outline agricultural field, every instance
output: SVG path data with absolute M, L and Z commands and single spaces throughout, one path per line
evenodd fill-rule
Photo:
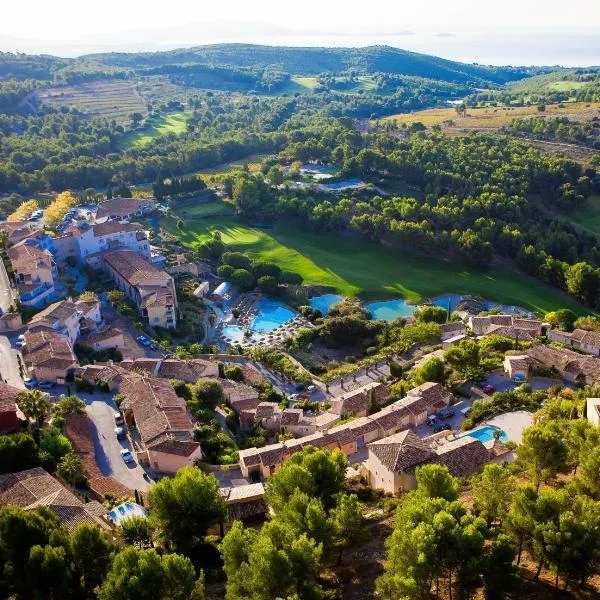
M 451 127 L 455 129 L 498 129 L 509 124 L 512 119 L 518 118 L 542 116 L 551 118 L 560 116 L 579 121 L 588 120 L 595 116 L 600 116 L 600 103 L 591 103 L 576 102 L 560 104 L 547 105 L 545 112 L 539 112 L 536 106 L 468 108 L 464 117 L 458 114 L 455 108 L 437 108 L 414 112 L 395 115 L 382 119 L 386 121 L 394 121 L 399 125 L 419 122 L 428 127 L 441 124 L 448 121 L 452 121 Z
M 91 117 L 98 117 L 116 120 L 119 124 L 129 124 L 131 113 L 138 112 L 145 116 L 147 112 L 146 102 L 130 81 L 95 81 L 76 85 L 43 89 L 34 92 L 36 99 L 39 103 L 48 105 L 56 109 L 66 107 L 75 108 Z
M 140 148 L 157 138 L 172 133 L 178 135 L 184 133 L 186 129 L 187 122 L 191 116 L 190 112 L 179 111 L 150 118 L 143 128 L 128 132 L 124 137 L 121 144 L 122 149 L 128 149 L 134 147 Z
M 414 302 L 445 292 L 476 294 L 495 301 L 523 306 L 532 310 L 544 312 L 568 305 L 578 312 L 585 312 L 575 301 L 541 283 L 504 268 L 493 270 L 485 274 L 471 272 L 444 260 L 410 254 L 405 251 L 395 251 L 363 240 L 352 235 L 328 235 L 305 232 L 292 225 L 276 225 L 271 229 L 262 229 L 245 226 L 228 217 L 203 219 L 193 223 L 186 222 L 182 231 L 176 228 L 177 214 L 175 210 L 175 216 L 162 222 L 164 227 L 175 234 L 186 244 L 193 247 L 205 242 L 215 230 L 219 230 L 225 243 L 256 258 L 272 261 L 285 269 L 297 272 L 303 276 L 305 282 L 329 287 L 347 297 L 359 297 L 365 299 L 380 299 L 401 296 Z

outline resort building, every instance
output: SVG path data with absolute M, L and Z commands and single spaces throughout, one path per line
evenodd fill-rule
M 7 254 L 13 268 L 16 287 L 19 293 L 21 304 L 26 307 L 39 307 L 44 306 L 55 292 L 55 279 L 57 275 L 57 269 L 51 253 L 47 250 L 28 244 L 22 243 L 8 249 Z
M 536 337 L 543 335 L 550 326 L 538 320 L 518 318 L 512 315 L 490 315 L 486 316 L 474 316 L 469 318 L 469 326 L 473 333 L 478 336 L 485 335 L 495 335 L 523 341 L 534 341 Z
M 600 355 L 600 332 L 590 331 L 580 329 L 576 329 L 571 332 L 568 332 L 552 329 L 547 332 L 548 339 L 570 346 L 597 356 Z
M 158 269 L 148 260 L 136 252 L 129 250 L 116 250 L 102 254 L 102 265 L 104 269 L 120 288 L 139 309 L 145 320 L 152 326 L 159 326 L 165 328 L 175 328 L 177 320 L 176 316 L 177 300 L 173 278 L 165 272 Z
M 64 261 L 71 256 L 78 262 L 85 262 L 91 265 L 98 265 L 101 260 L 101 253 L 112 250 L 121 249 L 129 249 L 145 257 L 150 258 L 150 245 L 146 233 L 141 225 L 137 223 L 122 223 L 118 221 L 106 221 L 106 222 L 93 225 L 83 223 L 71 227 L 63 235 L 55 237 L 54 244 L 56 248 L 57 258 Z
M 7 247 L 13 246 L 29 237 L 34 231 L 34 227 L 32 223 L 25 221 L 5 221 L 0 223 L 0 232 L 6 232 L 8 237 L 7 240 Z
M 40 312 L 33 316 L 28 326 L 28 330 L 32 332 L 45 330 L 55 332 L 61 337 L 69 341 L 73 346 L 80 334 L 80 321 L 82 314 L 78 309 L 76 303 L 70 298 L 49 305 Z
M 194 441 L 193 424 L 188 415 L 185 401 L 177 396 L 169 380 L 134 376 L 123 378 L 120 389 L 124 399 L 121 405 L 127 425 L 137 429 L 142 447 L 137 454 L 139 460 L 148 464 L 156 472 L 173 473 L 185 466 L 193 466 L 201 457 L 201 448 L 199 443 Z
M 360 417 L 377 411 L 380 406 L 389 400 L 390 396 L 390 391 L 388 387 L 379 382 L 372 382 L 361 387 L 351 391 L 346 392 L 334 400 L 333 399 L 330 411 L 337 415 L 356 416 Z
M 101 223 L 109 220 L 126 221 L 144 216 L 152 212 L 155 206 L 156 200 L 153 198 L 122 198 L 118 197 L 107 200 L 98 204 L 95 215 L 95 223 Z
M 21 507 L 26 511 L 42 506 L 49 508 L 71 532 L 81 523 L 90 523 L 108 531 L 111 527 L 106 519 L 107 509 L 97 501 L 92 501 L 84 503 L 68 489 L 41 467 L 37 467 L 22 471 L 0 475 L 0 506 L 11 504 Z
M 75 370 L 78 364 L 69 340 L 52 331 L 40 330 L 42 331 L 29 331 L 25 333 L 25 343 L 22 349 L 22 356 L 30 376 L 40 380 L 50 381 L 61 384 L 65 383 L 68 375 Z
M 504 370 L 509 379 L 519 381 L 524 381 L 528 379 L 532 370 L 536 364 L 536 361 L 528 355 L 509 355 L 505 357 L 503 364 Z
M 457 336 L 462 336 L 466 334 L 466 324 L 462 321 L 455 321 L 453 322 L 445 323 L 440 325 L 441 335 L 442 341 L 448 340 Z
M 387 493 L 395 494 L 415 489 L 416 485 L 415 468 L 425 464 L 439 464 L 447 466 L 451 474 L 458 477 L 465 476 L 482 468 L 491 458 L 490 453 L 480 441 L 468 436 L 448 442 L 440 446 L 432 446 L 411 431 L 407 430 L 368 444 L 368 458 L 365 464 L 365 472 L 370 485 Z
M 530 350 L 526 354 L 535 361 L 532 367 L 539 366 L 546 368 L 554 368 L 559 374 L 564 379 L 579 385 L 594 385 L 600 378 L 600 359 L 587 355 L 580 354 L 571 350 L 542 345 L 543 344 L 534 344 Z
M 125 344 L 123 331 L 115 327 L 109 326 L 95 331 L 92 331 L 81 337 L 78 342 L 82 346 L 90 348 L 96 352 L 100 352 L 112 349 L 121 350 L 125 348 Z

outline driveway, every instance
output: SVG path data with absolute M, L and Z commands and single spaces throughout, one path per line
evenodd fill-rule
M 9 339 L 3 335 L 0 338 L 0 378 L 15 387 L 24 389 L 23 379 L 21 376 L 19 365 L 19 355 L 18 351 L 12 348 Z
M 86 411 L 92 422 L 92 433 L 94 440 L 96 459 L 96 463 L 104 475 L 113 477 L 124 485 L 132 489 L 146 490 L 152 485 L 143 478 L 144 470 L 137 462 L 129 466 L 123 461 L 120 452 L 123 447 L 133 450 L 129 440 L 118 440 L 114 432 L 115 426 L 114 414 L 117 408 L 110 394 L 104 394 L 96 392 L 92 394 L 78 392 L 77 394 L 86 404 Z

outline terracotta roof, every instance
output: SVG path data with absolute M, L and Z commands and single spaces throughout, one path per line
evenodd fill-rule
M 267 467 L 276 465 L 283 461 L 290 454 L 283 443 L 276 443 L 258 449 L 258 453 L 262 464 Z
M 106 222 L 93 225 L 89 228 L 93 233 L 94 237 L 100 237 L 108 235 L 131 232 L 144 232 L 142 225 L 138 223 L 124 223 L 115 220 L 113 221 L 106 221 Z
M 15 272 L 20 273 L 29 273 L 40 267 L 48 269 L 51 269 L 52 254 L 47 250 L 41 249 L 33 245 L 22 244 L 8 249 L 7 253 Z
M 570 334 L 570 338 L 580 343 L 586 344 L 592 346 L 596 348 L 600 348 L 600 332 L 590 331 L 580 329 L 576 329 Z
M 332 412 L 339 414 L 344 414 L 355 415 L 364 412 L 368 412 L 371 407 L 371 390 L 375 390 L 375 397 L 377 405 L 380 405 L 389 399 L 390 392 L 388 387 L 378 382 L 374 382 L 362 387 L 345 393 L 339 398 L 334 399 L 332 403 Z
M 126 217 L 137 212 L 145 207 L 152 207 L 155 201 L 154 199 L 138 198 L 115 198 L 99 203 L 96 214 L 96 219 L 107 218 L 107 217 L 120 218 Z
M 172 278 L 165 272 L 156 268 L 151 262 L 132 250 L 117 250 L 103 253 L 102 258 L 111 268 L 132 285 L 136 286 L 146 283 L 148 280 L 157 281 L 171 282 Z
M 208 375 L 214 376 L 218 376 L 218 366 L 214 363 L 206 360 L 200 359 L 179 360 L 175 359 L 168 359 L 161 362 L 158 371 L 157 376 L 162 378 L 177 379 L 191 383 L 195 383 L 199 379 Z
M 479 440 L 466 436 L 438 447 L 435 450 L 437 457 L 433 462 L 447 466 L 449 470 L 454 476 L 459 477 L 469 474 L 483 467 L 490 459 L 490 454 Z
M 46 506 L 56 514 L 62 522 L 72 531 L 79 523 L 86 522 L 94 524 L 106 530 L 111 529 L 108 524 L 97 516 L 98 510 L 96 504 L 92 505 L 88 511 L 82 501 L 42 468 L 39 467 L 10 474 L 0 475 L 0 505 L 13 504 L 21 507 L 26 510 L 31 510 L 39 506 Z
M 536 337 L 536 331 L 531 329 L 509 326 L 498 326 L 494 325 L 488 329 L 488 333 L 491 334 L 512 339 L 518 339 L 522 341 L 533 341 Z
M 220 380 L 224 393 L 233 407 L 235 409 L 239 411 L 249 409 L 256 408 L 260 402 L 258 392 L 252 387 L 230 380 Z
M 109 325 L 98 331 L 93 331 L 86 335 L 81 337 L 78 341 L 79 344 L 86 345 L 93 345 L 97 342 L 108 340 L 112 339 L 119 336 L 123 337 L 123 331 L 115 327 Z
M 24 391 L 7 384 L 3 382 L 0 382 L 0 412 L 13 412 L 17 410 L 16 403 L 16 398 L 19 393 Z
M 465 324 L 461 321 L 456 321 L 454 322 L 445 323 L 440 325 L 440 329 L 442 334 L 454 333 L 457 332 L 464 333 L 466 329 Z
M 505 359 L 510 365 L 512 369 L 516 369 L 527 370 L 535 361 L 530 357 L 526 355 L 520 355 L 512 356 L 508 355 Z
M 260 420 L 272 417 L 277 407 L 277 404 L 269 402 L 260 402 L 257 406 L 255 410 L 255 419 Z
M 303 415 L 303 411 L 299 409 L 288 408 L 281 411 L 281 425 L 297 425 L 301 419 Z
M 60 369 L 68 369 L 76 365 L 76 359 L 69 341 L 61 337 L 54 332 L 43 330 L 42 331 L 30 332 L 25 332 L 25 345 L 22 352 L 26 364 L 35 367 L 44 367 Z
M 46 320 L 53 322 L 59 322 L 64 324 L 67 320 L 77 315 L 77 307 L 71 298 L 66 299 L 49 305 L 44 309 L 32 317 L 31 322 L 35 323 L 39 321 Z
M 435 457 L 435 453 L 426 442 L 422 440 L 415 434 L 409 430 L 406 430 L 374 442 L 368 445 L 369 451 L 379 458 L 382 464 L 390 470 L 394 472 L 406 471 L 426 462 Z
M 252 466 L 259 465 L 261 462 L 259 453 L 259 449 L 253 447 L 253 448 L 239 450 L 239 454 L 240 462 L 247 466 L 247 467 Z
M 187 457 L 191 456 L 200 446 L 199 442 L 192 441 L 169 439 L 164 439 L 163 441 L 152 445 L 152 450 L 155 451 Z

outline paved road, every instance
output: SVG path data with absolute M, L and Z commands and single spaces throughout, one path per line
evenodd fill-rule
M 12 348 L 9 339 L 5 336 L 1 335 L 0 338 L 0 376 L 2 380 L 6 380 L 8 384 L 18 388 L 24 389 L 23 380 L 20 373 L 19 362 L 19 356 L 18 351 Z
M 112 476 L 124 485 L 132 489 L 145 490 L 151 486 L 143 477 L 144 470 L 137 462 L 131 466 L 127 465 L 123 460 L 120 454 L 121 448 L 128 448 L 132 450 L 129 440 L 118 440 L 114 432 L 115 426 L 114 413 L 117 409 L 110 394 L 102 394 L 98 393 L 90 394 L 78 392 L 78 395 L 86 402 L 86 411 L 92 422 L 92 433 L 94 437 L 96 456 L 96 461 L 103 474 Z
M 6 269 L 2 260 L 0 260 L 0 307 L 5 313 L 14 302 L 14 291 L 11 286 L 10 281 Z

